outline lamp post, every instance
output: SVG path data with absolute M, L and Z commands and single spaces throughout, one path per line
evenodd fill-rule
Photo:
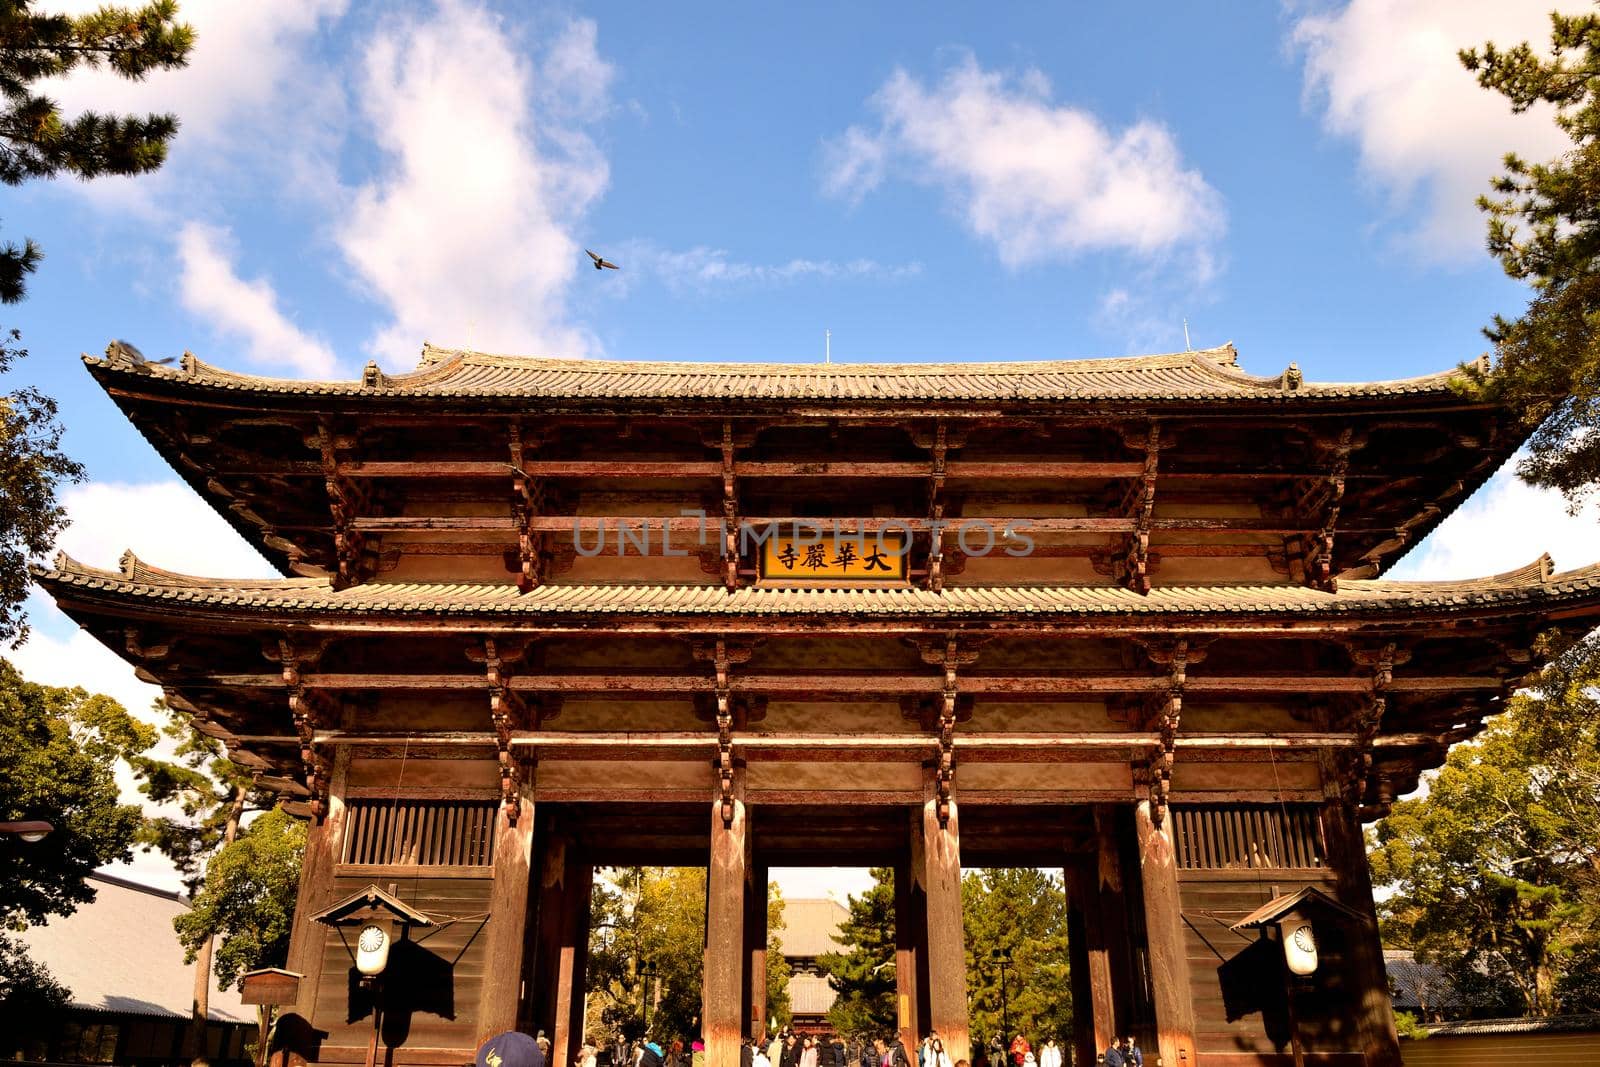
M 992 950 L 991 957 L 994 964 L 999 971 L 1001 987 L 1002 1015 L 1002 1035 L 1011 1033 L 1009 1023 L 1007 986 L 1006 981 L 1006 971 L 1012 964 L 1011 954 L 1008 950 L 1002 948 Z
M 0 821 L 0 836 L 15 837 L 26 843 L 37 843 L 54 830 L 52 823 L 41 820 L 24 820 L 22 821 Z
M 641 1011 L 645 1034 L 648 1038 L 648 1015 L 650 1003 L 649 993 L 651 980 L 658 976 L 658 968 L 653 961 L 646 960 L 640 963 L 638 973 L 642 980 L 641 989 Z

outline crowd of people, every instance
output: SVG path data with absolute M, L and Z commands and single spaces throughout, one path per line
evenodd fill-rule
M 1074 1063 L 1074 1053 L 1048 1036 L 1037 1050 L 1022 1034 L 1016 1034 L 1008 1047 L 999 1035 L 973 1042 L 973 1059 L 952 1060 L 938 1032 L 927 1034 L 914 1050 L 907 1049 L 898 1032 L 885 1037 L 845 1039 L 833 1033 L 802 1034 L 785 1027 L 767 1037 L 746 1039 L 741 1050 L 741 1067 L 1090 1067 Z M 572 1067 L 599 1067 L 604 1059 L 613 1067 L 705 1067 L 704 1042 L 644 1040 L 631 1045 L 621 1040 L 604 1051 L 585 1038 Z M 1098 1054 L 1096 1067 L 1144 1067 L 1144 1055 L 1130 1034 Z M 545 1067 L 549 1062 L 549 1041 L 541 1030 L 527 1050 L 538 1059 L 527 1067 Z M 503 1067 L 512 1067 L 511 1061 L 503 1059 Z M 480 1049 L 480 1064 L 486 1061 Z

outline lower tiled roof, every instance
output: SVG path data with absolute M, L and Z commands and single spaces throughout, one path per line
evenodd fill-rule
M 1463 610 L 1501 605 L 1535 605 L 1570 600 L 1600 601 L 1600 564 L 1553 575 L 1548 556 L 1515 571 L 1480 579 L 1438 582 L 1346 579 L 1335 594 L 1297 585 L 1226 585 L 1155 587 L 1147 596 L 1116 586 L 953 587 L 938 593 L 918 588 L 788 588 L 621 584 L 609 585 L 543 585 L 525 593 L 507 583 L 371 583 L 335 591 L 321 578 L 241 580 L 203 579 L 152 568 L 128 554 L 118 572 L 89 567 L 62 555 L 51 568 L 34 569 L 40 583 L 61 593 L 80 591 L 116 599 L 204 607 L 342 614 L 411 614 L 521 616 L 598 615 L 629 616 L 847 616 L 947 618 L 1017 615 L 1160 615 L 1195 616 L 1245 614 L 1320 615 L 1347 613 L 1372 614 L 1419 609 Z

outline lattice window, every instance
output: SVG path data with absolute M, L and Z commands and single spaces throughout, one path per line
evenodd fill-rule
M 1322 868 L 1325 864 L 1318 807 L 1310 804 L 1241 804 L 1233 805 L 1173 805 L 1174 840 L 1179 868 L 1191 870 L 1283 868 Z
M 497 802 L 492 800 L 363 799 L 348 801 L 343 863 L 361 865 L 492 866 Z

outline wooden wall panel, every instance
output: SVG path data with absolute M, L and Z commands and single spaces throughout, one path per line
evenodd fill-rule
M 380 1063 L 387 1047 L 395 1048 L 394 1063 L 422 1062 L 407 1050 L 452 1050 L 459 1055 L 449 1063 L 469 1062 L 475 1046 L 477 1015 L 485 972 L 483 928 L 492 887 L 490 880 L 420 877 L 383 884 L 401 899 L 437 920 L 440 926 L 413 930 L 410 948 L 395 944 L 385 979 L 385 1041 L 380 1043 Z M 357 1049 L 363 1059 L 373 1023 L 368 996 L 355 982 L 353 956 L 354 930 L 346 930 L 342 939 L 338 931 L 329 931 L 324 947 L 322 977 L 316 991 L 314 1024 L 326 1032 L 324 1061 L 344 1060 L 343 1048 Z M 366 886 L 366 880 L 344 874 L 335 880 L 334 893 L 345 896 Z

